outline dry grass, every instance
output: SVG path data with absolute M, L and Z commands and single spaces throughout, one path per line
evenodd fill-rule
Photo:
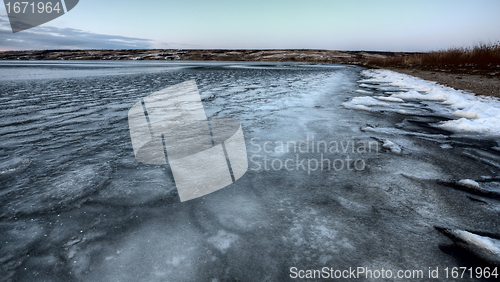
M 429 68 L 435 68 L 437 67 L 447 69 L 461 68 L 488 69 L 500 69 L 500 42 L 490 44 L 480 43 L 472 47 L 451 48 L 451 49 L 414 54 L 401 57 L 392 57 L 373 59 L 368 61 L 368 65 L 383 67 L 417 67 L 426 69 Z

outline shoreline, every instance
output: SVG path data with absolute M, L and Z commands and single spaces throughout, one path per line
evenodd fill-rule
M 427 80 L 436 82 L 449 87 L 478 95 L 488 96 L 500 98 L 500 79 L 498 75 L 480 74 L 474 74 L 463 72 L 453 72 L 445 70 L 429 70 L 389 67 L 385 67 L 385 69 L 421 78 Z
M 436 82 L 443 85 L 479 95 L 491 96 L 500 98 L 500 70 L 453 69 L 444 69 L 440 68 L 426 69 L 391 66 L 387 67 L 380 67 L 369 63 L 370 60 L 397 57 L 404 57 L 417 53 L 415 52 L 354 51 L 323 50 L 315 49 L 282 49 L 262 50 L 240 49 L 236 50 L 222 49 L 146 49 L 112 50 L 101 49 L 103 50 L 39 50 L 17 51 L 0 51 L 0 61 L 5 60 L 106 60 L 143 60 L 166 61 L 231 61 L 274 62 L 294 62 L 326 64 L 342 64 L 357 65 L 369 68 L 382 68 Z

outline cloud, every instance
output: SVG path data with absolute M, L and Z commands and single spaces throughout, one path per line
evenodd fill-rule
M 39 26 L 22 32 L 12 33 L 7 16 L 0 15 L 0 50 L 33 50 L 56 49 L 146 49 L 151 48 L 154 40 L 93 33 L 71 28 L 60 28 L 48 26 Z

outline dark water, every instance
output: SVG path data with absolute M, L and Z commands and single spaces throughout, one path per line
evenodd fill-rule
M 446 118 L 424 108 L 419 114 L 373 113 L 346 109 L 340 105 L 356 95 L 362 68 L 351 66 L 328 66 L 244 63 L 91 63 L 1 63 L 0 70 L 0 274 L 2 281 L 285 281 L 290 279 L 290 269 L 357 268 L 403 270 L 423 270 L 426 276 L 429 268 L 475 265 L 451 245 L 451 241 L 435 230 L 435 226 L 500 234 L 500 206 L 497 198 L 465 192 L 440 183 L 436 180 L 473 179 L 488 189 L 499 189 L 495 179 L 500 175 L 500 155 L 497 140 L 481 136 L 456 136 L 428 125 Z M 250 169 L 239 181 L 208 196 L 180 203 L 169 166 L 142 165 L 135 160 L 128 130 L 127 112 L 134 103 L 153 92 L 192 79 L 196 80 L 208 116 L 233 117 L 241 122 L 247 144 Z M 338 151 L 317 149 L 320 141 L 338 145 Z M 328 170 L 320 166 L 325 157 L 337 166 Z M 394 142 L 401 151 L 382 146 L 386 140 Z M 317 148 L 295 147 L 302 140 Z M 371 150 L 361 148 L 364 144 L 372 145 Z M 290 167 L 281 167 L 289 158 Z

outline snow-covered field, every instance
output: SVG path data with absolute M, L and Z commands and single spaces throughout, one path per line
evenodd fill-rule
M 263 63 L 211 63 L 99 62 L 70 63 L 36 62 L 2 63 L 0 68 L 0 281 L 289 281 L 292 267 L 305 270 L 327 267 L 341 270 L 363 266 L 371 270 L 390 269 L 396 276 L 397 270 L 435 268 L 484 266 L 498 262 L 500 231 L 500 186 L 499 101 L 488 98 L 482 98 L 407 76 L 383 70 L 366 70 L 360 67 Z M 135 160 L 128 130 L 127 111 L 141 98 L 166 87 L 192 79 L 196 80 L 207 115 L 236 118 L 241 122 L 247 146 L 249 169 L 241 179 L 228 187 L 198 199 L 180 203 L 169 165 L 142 165 Z M 325 159 L 344 168 L 324 169 Z M 316 149 L 295 150 L 301 141 Z M 278 166 L 292 159 L 293 169 Z M 372 152 L 360 145 L 375 143 Z M 294 161 L 304 158 L 303 167 Z

